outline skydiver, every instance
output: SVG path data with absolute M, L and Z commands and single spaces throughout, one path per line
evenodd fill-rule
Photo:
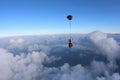
M 69 48 L 72 48 L 73 44 L 72 45 L 72 40 L 70 39 L 69 38 L 68 43 Z

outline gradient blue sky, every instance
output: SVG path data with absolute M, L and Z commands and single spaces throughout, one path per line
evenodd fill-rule
M 98 30 L 105 32 L 115 32 L 120 33 L 120 0 L 0 0 L 0 37 L 2 36 L 6 36 L 25 35 L 46 34 L 67 33 L 69 32 L 69 26 L 68 21 L 66 18 L 66 16 L 70 14 L 73 15 L 72 26 L 72 32 L 75 33 L 86 33 Z

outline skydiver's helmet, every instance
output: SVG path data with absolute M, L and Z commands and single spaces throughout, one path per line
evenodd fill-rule
M 69 48 L 72 48 L 73 44 L 72 45 L 72 40 L 70 39 L 69 38 L 68 43 Z

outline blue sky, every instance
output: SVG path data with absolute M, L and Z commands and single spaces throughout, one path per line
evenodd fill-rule
M 69 26 L 68 21 L 66 18 L 66 16 L 70 14 L 73 15 L 72 26 L 72 30 L 70 30 L 74 33 L 86 33 L 98 30 L 105 32 L 115 32 L 120 33 L 120 0 L 0 0 L 0 36 L 7 36 L 22 35 L 26 35 L 45 34 L 52 34 L 65 33 L 69 33 Z

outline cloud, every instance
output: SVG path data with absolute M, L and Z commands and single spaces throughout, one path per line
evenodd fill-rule
M 97 80 L 120 80 L 120 74 L 118 73 L 113 73 L 111 76 L 107 71 L 105 74 L 105 77 L 97 77 Z
M 9 41 L 8 49 L 13 49 L 17 48 L 21 50 L 24 48 L 24 39 L 22 38 L 10 38 Z
M 97 31 L 90 33 L 88 36 L 89 40 L 100 50 L 102 54 L 108 57 L 108 60 L 114 60 L 117 56 L 118 58 L 119 53 L 118 55 L 120 48 L 120 47 L 117 43 L 112 37 L 108 37 L 107 34 L 103 33 L 99 31 Z
M 108 71 L 107 67 L 104 62 L 92 61 L 90 68 L 91 72 L 92 72 L 93 76 L 100 76 L 105 73 L 104 72 L 104 71 Z
M 46 57 L 47 57 L 46 54 L 37 52 L 32 52 L 30 55 L 30 53 L 26 55 L 24 54 L 13 56 L 14 55 L 8 52 L 4 49 L 0 49 L 0 80 L 36 80 L 34 79 L 38 76 L 39 70 L 39 69 L 43 67 L 42 63 L 43 63 Z
M 5 50 L 4 49 L 0 49 L 0 80 L 8 80 L 14 75 L 13 72 L 12 72 L 10 67 L 13 66 L 11 64 L 13 59 L 13 55 L 9 53 Z
M 0 44 L 0 80 L 119 80 L 120 78 L 119 69 L 119 64 L 117 64 L 116 59 L 120 60 L 118 58 L 120 47 L 116 40 L 112 37 L 109 36 L 105 33 L 99 31 L 95 31 L 95 32 L 90 33 L 83 36 L 79 36 L 78 34 L 72 37 L 76 40 L 73 40 L 74 47 L 70 50 L 67 46 L 66 48 L 67 44 L 66 36 L 59 35 L 53 36 L 40 36 L 34 37 L 36 36 L 28 37 L 22 37 L 2 39 Z M 102 55 L 106 56 L 108 60 L 108 61 L 105 60 Z M 57 64 L 61 64 L 58 66 L 52 65 L 53 63 Z M 88 65 L 83 65 L 85 63 Z M 2 42 L 3 40 L 4 42 L 3 44 Z M 100 54 L 99 55 L 95 55 L 98 54 Z M 80 60 L 82 61 L 77 61 Z M 69 64 L 72 63 L 74 64 Z
M 9 41 L 10 44 L 21 44 L 25 41 L 21 38 L 16 38 L 18 39 L 11 38 Z
M 87 69 L 82 66 L 79 64 L 73 67 L 67 68 L 70 69 L 66 72 L 62 73 L 61 78 L 60 80 L 75 80 L 73 79 L 78 80 L 93 80 L 90 74 L 87 70 Z M 69 66 L 65 64 L 64 66 L 63 64 L 64 69 L 65 67 L 69 67 Z
M 50 50 L 49 46 L 48 46 L 41 44 L 32 44 L 34 45 L 29 45 L 28 48 L 28 52 L 37 51 L 41 51 L 46 53 L 47 54 L 48 54 Z

